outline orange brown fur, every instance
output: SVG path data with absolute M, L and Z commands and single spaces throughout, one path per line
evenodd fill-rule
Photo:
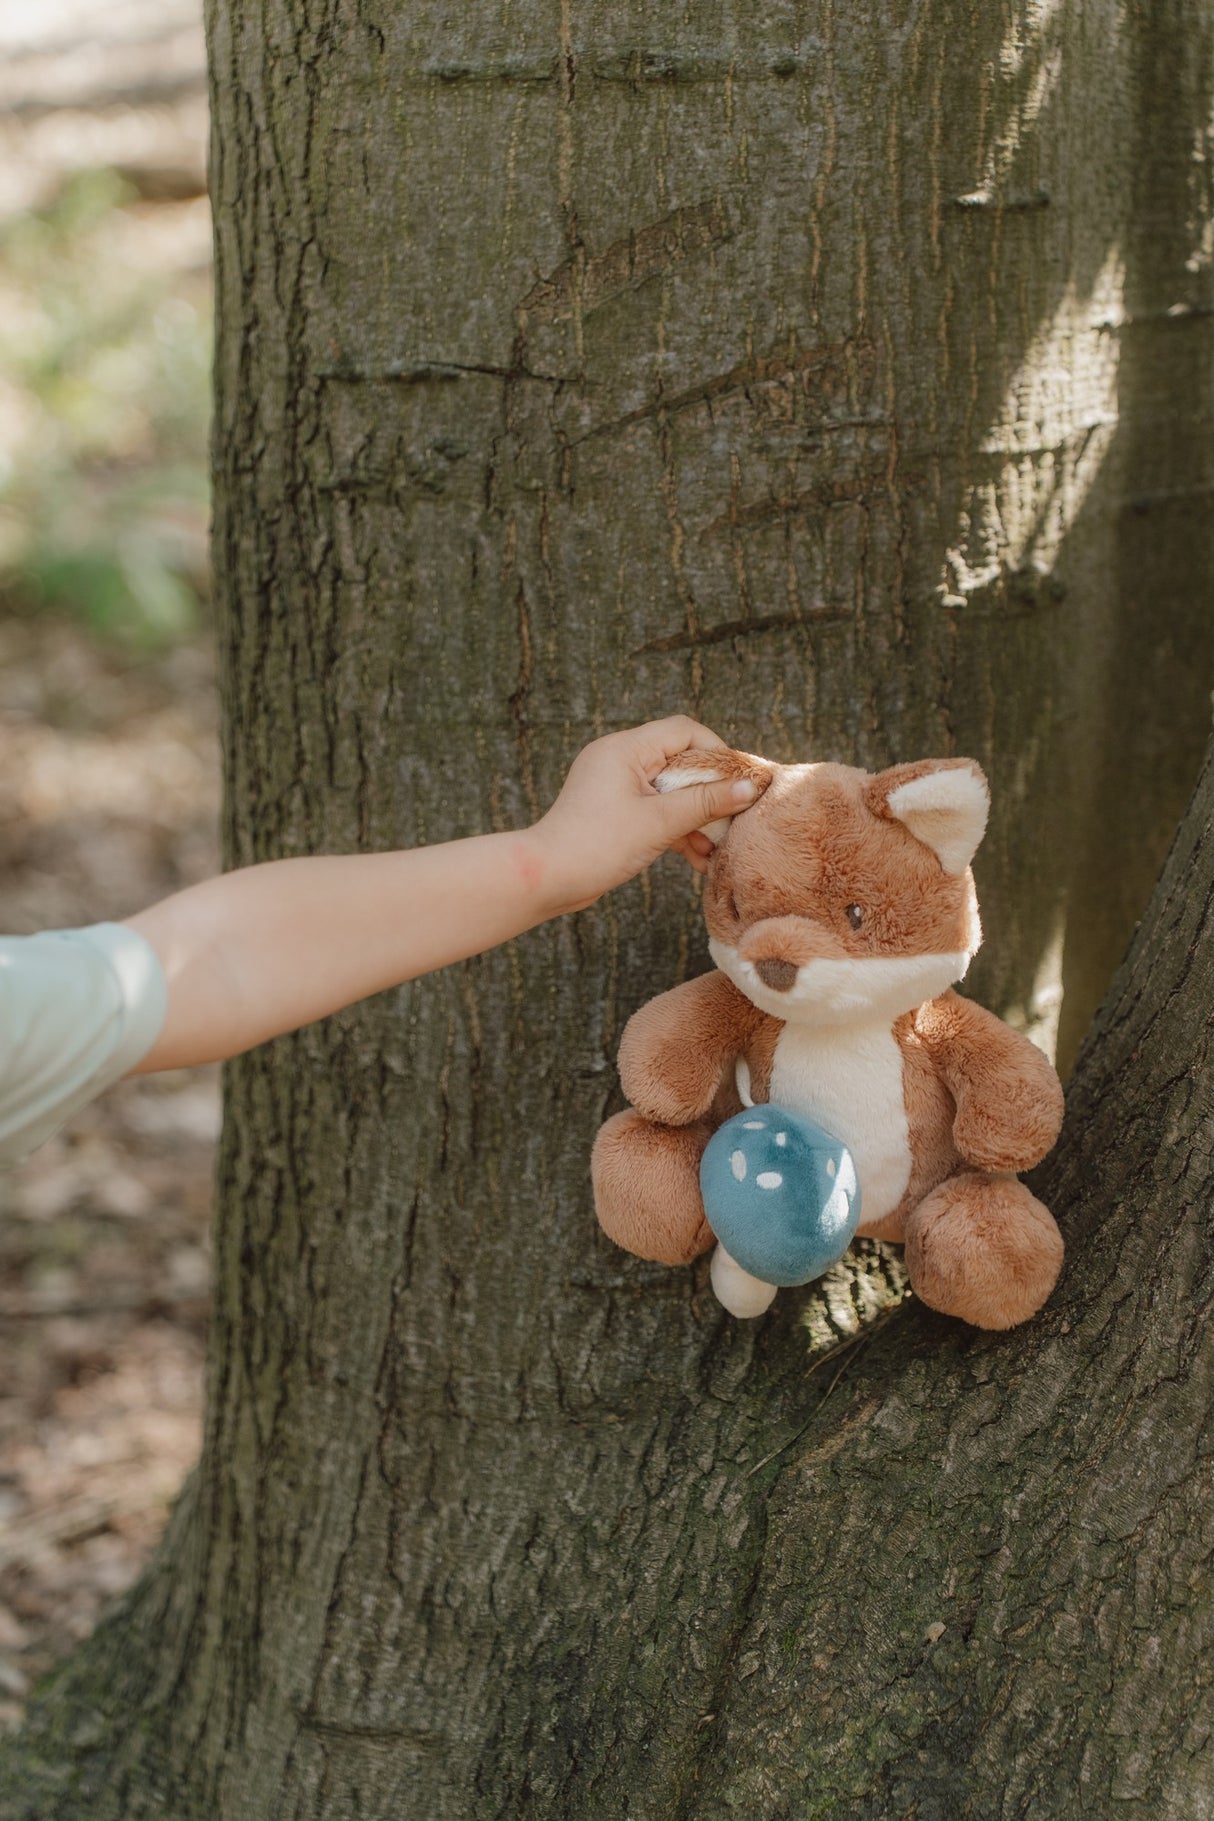
M 955 980 L 980 939 L 972 877 L 965 862 L 985 823 L 985 780 L 970 760 L 926 761 L 873 775 L 841 765 L 783 767 L 735 754 L 738 775 L 771 777 L 764 796 L 734 822 L 710 861 L 704 915 L 724 971 L 693 980 L 642 1007 L 626 1028 L 620 1054 L 621 1081 L 634 1108 L 604 1126 L 593 1157 L 596 1203 L 603 1226 L 617 1242 L 647 1257 L 683 1263 L 713 1244 L 698 1189 L 699 1158 L 712 1131 L 739 1105 L 733 1075 L 739 1058 L 747 1064 L 752 1099 L 768 1100 L 786 1032 L 802 1046 L 781 1079 L 812 1084 L 814 1055 L 847 1056 L 846 1016 L 816 983 L 841 979 L 862 996 L 873 982 L 873 1016 L 886 1017 L 889 992 L 914 992 L 921 966 Z M 860 1233 L 905 1243 L 912 1288 L 929 1305 L 989 1329 L 1009 1327 L 1041 1307 L 1059 1272 L 1063 1244 L 1051 1216 L 1010 1173 L 1037 1163 L 1057 1138 L 1062 1116 L 1062 1091 L 1050 1064 L 1027 1040 L 937 980 L 920 1002 L 888 1014 L 878 1046 L 884 1075 L 866 1117 L 881 1119 L 890 1080 L 901 1085 L 894 1149 L 907 1163 Z M 725 768 L 731 754 L 685 754 L 677 769 Z M 814 1051 L 815 1032 L 825 1023 L 832 1032 L 830 1051 Z M 788 1012 L 788 1020 L 752 1001 L 751 994 Z M 872 1153 L 889 1176 L 889 1146 Z M 902 789 L 924 778 L 926 792 Z
M 758 757 L 728 748 L 691 748 L 673 760 L 669 769 L 681 773 L 700 772 L 723 779 L 745 779 L 755 783 L 760 790 L 766 789 L 775 769 L 769 762 Z
M 617 1244 L 641 1257 L 672 1265 L 688 1263 L 714 1243 L 705 1216 L 698 1183 L 699 1159 L 714 1127 L 704 1121 L 677 1128 L 653 1124 L 630 1108 L 608 1120 L 598 1134 L 591 1160 L 596 1185 L 605 1185 L 597 1206 L 603 1228 Z
M 1054 1145 L 1061 1129 L 1064 1107 L 1061 1083 L 1048 1061 L 1029 1040 L 978 1005 L 950 991 L 921 1009 L 916 1021 L 919 1034 L 956 1103 L 954 1134 L 959 1153 L 969 1163 L 983 1169 L 1015 1172 L 1035 1167 Z
M 630 1102 L 650 1121 L 681 1126 L 704 1116 L 712 1106 L 726 1069 L 735 1060 L 762 1015 L 723 974 L 718 972 L 693 979 L 648 1002 L 628 1022 L 619 1051 L 620 1082 Z
M 899 823 L 880 818 L 871 810 L 871 786 L 878 781 L 853 768 L 827 764 L 817 766 L 778 768 L 764 797 L 737 819 L 711 862 L 705 898 L 705 919 L 710 935 L 729 942 L 771 920 L 795 918 L 815 951 L 859 958 L 953 950 L 965 946 L 973 887 L 943 873 L 936 858 Z M 846 905 L 857 900 L 877 907 L 872 922 L 858 932 L 849 928 Z
M 1016 1178 L 968 1172 L 951 1178 L 934 1189 L 912 1212 L 905 1227 L 906 1263 L 916 1294 L 931 1307 L 989 1329 L 1006 1329 L 1028 1318 L 1041 1307 L 1043 1278 L 1052 1286 L 1063 1263 L 1063 1242 L 1051 1214 Z

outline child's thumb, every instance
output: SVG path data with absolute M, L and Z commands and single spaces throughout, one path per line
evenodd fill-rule
M 734 778 L 685 784 L 664 790 L 662 805 L 665 829 L 669 840 L 676 840 L 698 829 L 714 841 L 719 841 L 728 827 L 729 819 L 753 803 L 759 794 L 759 788 L 752 780 Z M 658 779 L 659 790 L 663 789 L 662 779 Z

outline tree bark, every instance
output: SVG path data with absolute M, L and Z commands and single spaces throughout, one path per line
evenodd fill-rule
M 214 541 L 224 649 L 229 858 L 432 840 L 526 819 L 552 797 L 571 751 L 605 727 L 688 706 L 752 751 L 868 763 L 960 751 L 989 767 L 997 809 L 979 873 L 991 951 L 977 988 L 1044 1039 L 1085 1021 L 1144 898 L 1208 722 L 1210 248 L 1203 229 L 1214 29 L 1201 0 L 1168 0 L 1147 18 L 1116 4 L 780 4 L 738 19 L 728 7 L 251 5 L 210 12 L 219 296 Z M 146 1581 L 52 1685 L 0 1767 L 0 1815 L 269 1821 L 513 1815 L 670 1821 L 733 1816 L 1214 1814 L 1206 1741 L 1208 1303 L 1210 774 L 1076 1078 L 1065 1141 L 1042 1183 L 1073 1248 L 1059 1297 L 1025 1332 L 982 1337 L 903 1306 L 897 1260 L 875 1249 L 753 1326 L 717 1311 L 700 1270 L 664 1271 L 617 1255 L 592 1229 L 589 1143 L 615 1098 L 614 1045 L 632 1009 L 704 962 L 695 885 L 671 862 L 590 912 L 255 1053 L 232 1068 L 219 1179 L 216 1307 L 204 1458 Z

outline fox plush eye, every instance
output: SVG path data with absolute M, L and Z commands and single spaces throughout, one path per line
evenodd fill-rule
M 853 903 L 846 907 L 846 915 L 852 930 L 857 931 L 862 927 L 864 916 L 862 907 L 858 904 Z
M 740 922 L 740 915 L 735 895 L 730 891 L 726 901 L 726 907 L 729 917 L 735 922 Z

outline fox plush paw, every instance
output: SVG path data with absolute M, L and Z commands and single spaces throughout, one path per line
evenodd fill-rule
M 1063 1241 L 1051 1213 L 1015 1177 L 967 1172 L 938 1185 L 906 1218 L 905 1255 L 912 1290 L 926 1305 L 985 1329 L 1005 1330 L 1031 1317 L 1045 1303 L 1057 1280 L 1063 1259 Z
M 677 1127 L 654 1124 L 631 1108 L 609 1118 L 598 1134 L 592 1154 L 592 1173 L 597 1214 L 604 1231 L 617 1244 L 643 1258 L 672 1265 L 689 1263 L 712 1245 L 715 1239 L 706 1221 L 699 1185 L 699 1160 L 712 1131 L 706 1122 Z

